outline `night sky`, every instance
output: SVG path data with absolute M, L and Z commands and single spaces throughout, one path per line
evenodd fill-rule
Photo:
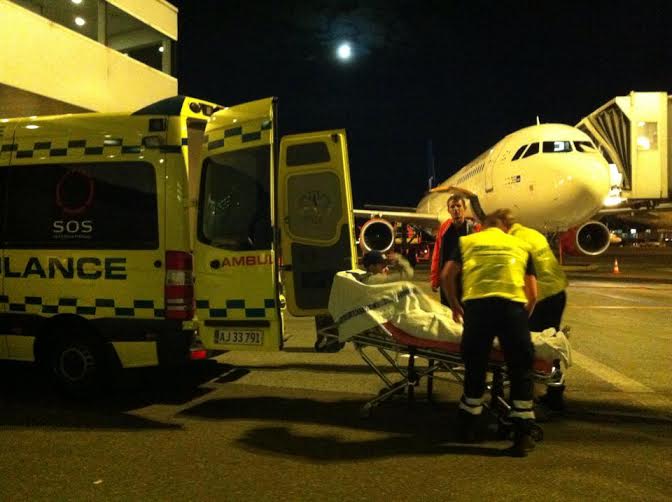
M 427 188 L 427 141 L 432 140 L 437 178 L 442 181 L 508 133 L 537 121 L 573 124 L 614 97 L 636 91 L 672 91 L 672 2 L 636 1 L 406 1 L 384 0 L 356 1 L 273 1 L 169 0 L 179 8 L 178 76 L 180 93 L 228 105 L 270 96 L 278 96 L 280 134 L 339 128 L 347 129 L 355 207 L 371 204 L 415 205 Z M 354 58 L 344 65 L 335 58 L 336 45 L 346 39 L 353 45 Z

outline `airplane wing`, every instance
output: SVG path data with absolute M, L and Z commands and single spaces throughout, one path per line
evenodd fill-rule
M 425 228 L 437 229 L 442 222 L 438 213 L 426 213 L 414 211 L 413 208 L 388 206 L 371 206 L 364 209 L 355 209 L 353 212 L 355 217 L 364 218 L 381 218 L 393 221 L 416 225 Z M 470 191 L 456 186 L 453 185 L 449 186 L 441 186 L 433 188 L 430 193 L 460 194 L 469 200 L 472 213 L 478 220 L 483 221 L 485 214 L 481 206 L 477 195 Z
M 409 211 L 404 211 L 384 210 L 371 208 L 369 209 L 355 209 L 353 212 L 355 217 L 364 218 L 381 218 L 393 221 L 415 224 L 423 227 L 438 228 L 440 225 L 438 214 L 430 213 L 421 213 Z

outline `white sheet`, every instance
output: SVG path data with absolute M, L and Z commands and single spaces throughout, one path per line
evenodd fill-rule
M 463 326 L 452 321 L 452 311 L 425 294 L 411 282 L 404 281 L 378 285 L 366 285 L 358 281 L 356 276 L 363 272 L 356 271 L 340 272 L 334 278 L 329 303 L 329 311 L 338 325 L 340 341 L 346 341 L 356 335 L 386 322 L 390 322 L 410 335 L 418 338 L 456 343 L 460 342 Z M 550 328 L 542 332 L 531 332 L 532 340 L 535 347 L 535 357 L 548 361 L 560 359 L 565 367 L 571 366 L 571 348 L 569 342 L 563 333 Z

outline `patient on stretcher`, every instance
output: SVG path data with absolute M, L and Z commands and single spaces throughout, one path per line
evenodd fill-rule
M 338 327 L 340 341 L 344 342 L 362 333 L 380 326 L 385 325 L 389 333 L 401 344 L 429 348 L 459 354 L 463 326 L 453 321 L 451 310 L 432 299 L 411 282 L 405 281 L 374 285 L 363 284 L 358 278 L 363 272 L 355 270 L 340 272 L 334 277 L 329 303 L 329 310 Z M 551 328 L 541 332 L 531 332 L 532 339 L 535 349 L 535 370 L 543 372 L 550 371 L 553 361 L 559 360 L 563 368 L 571 366 L 571 348 L 565 335 Z M 498 351 L 496 339 L 491 358 L 503 361 L 502 353 Z

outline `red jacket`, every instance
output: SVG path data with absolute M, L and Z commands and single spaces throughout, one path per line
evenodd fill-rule
M 433 251 L 430 272 L 430 280 L 432 288 L 438 288 L 440 285 L 440 276 L 441 272 L 439 264 L 440 264 L 440 254 L 441 256 L 440 247 L 443 236 L 450 227 L 452 223 L 452 219 L 449 219 L 442 223 L 438 230 Z M 481 225 L 474 222 L 472 232 L 478 232 L 481 230 Z

